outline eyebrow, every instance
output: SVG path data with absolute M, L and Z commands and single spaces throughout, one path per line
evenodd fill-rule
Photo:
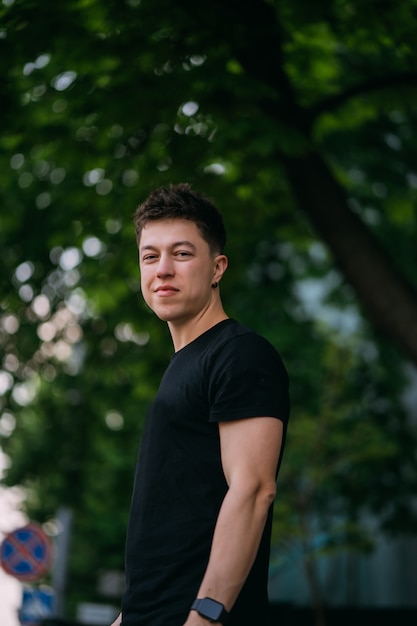
M 184 241 L 178 241 L 173 243 L 170 247 L 175 248 L 181 246 L 185 246 L 190 248 L 194 250 L 196 250 L 196 246 L 191 242 L 187 240 L 182 240 Z M 157 249 L 158 246 L 152 245 L 148 245 L 140 247 L 140 251 L 153 250 Z

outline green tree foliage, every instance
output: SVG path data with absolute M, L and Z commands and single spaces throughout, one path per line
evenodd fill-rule
M 166 0 L 4 0 L 0 8 L 0 44 L 2 128 L 0 139 L 0 339 L 3 353 L 0 387 L 2 446 L 12 460 L 6 481 L 27 486 L 29 514 L 43 522 L 63 503 L 75 509 L 70 598 L 75 599 L 93 593 L 96 569 L 123 567 L 123 549 L 133 464 L 143 418 L 171 350 L 168 332 L 142 304 L 131 216 L 136 205 L 154 186 L 186 180 L 213 198 L 224 213 L 229 232 L 230 269 L 222 284 L 227 311 L 269 337 L 281 351 L 291 373 L 294 423 L 282 472 L 301 499 L 305 484 L 314 510 L 330 516 L 330 494 L 339 493 L 340 512 L 354 524 L 367 499 L 364 484 L 373 485 L 372 507 L 390 528 L 413 528 L 408 496 L 416 481 L 413 434 L 398 401 L 404 382 L 403 355 L 417 363 L 416 230 L 416 89 L 415 0 L 403 4 L 388 1 L 215 0 L 208 5 L 188 0 L 173 3 Z M 289 500 L 294 515 L 301 513 Z

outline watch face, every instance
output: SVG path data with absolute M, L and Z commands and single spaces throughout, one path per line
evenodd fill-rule
M 209 598 L 206 598 L 201 600 L 199 605 L 198 612 L 212 621 L 218 621 L 222 614 L 223 610 L 223 605 Z
M 219 622 L 225 625 L 228 620 L 228 614 L 224 607 L 221 603 L 207 597 L 202 599 L 196 598 L 191 607 L 191 610 L 196 610 L 199 614 L 210 622 Z

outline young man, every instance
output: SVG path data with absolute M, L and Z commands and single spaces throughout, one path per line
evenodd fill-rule
M 229 262 L 223 252 L 226 236 L 221 216 L 208 199 L 195 192 L 186 184 L 155 190 L 134 214 L 139 255 L 142 293 L 146 302 L 159 318 L 167 322 L 175 350 L 148 415 L 137 464 L 126 547 L 127 590 L 122 601 L 122 611 L 114 626 L 206 626 L 210 622 L 232 626 L 266 626 L 268 622 L 267 583 L 273 501 L 289 411 L 288 378 L 279 355 L 267 341 L 227 316 L 220 301 L 219 284 Z

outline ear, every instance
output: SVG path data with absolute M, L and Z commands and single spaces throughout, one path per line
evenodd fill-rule
M 225 255 L 221 254 L 214 257 L 214 264 L 213 279 L 212 277 L 213 282 L 219 282 L 226 270 L 228 265 L 228 259 Z

